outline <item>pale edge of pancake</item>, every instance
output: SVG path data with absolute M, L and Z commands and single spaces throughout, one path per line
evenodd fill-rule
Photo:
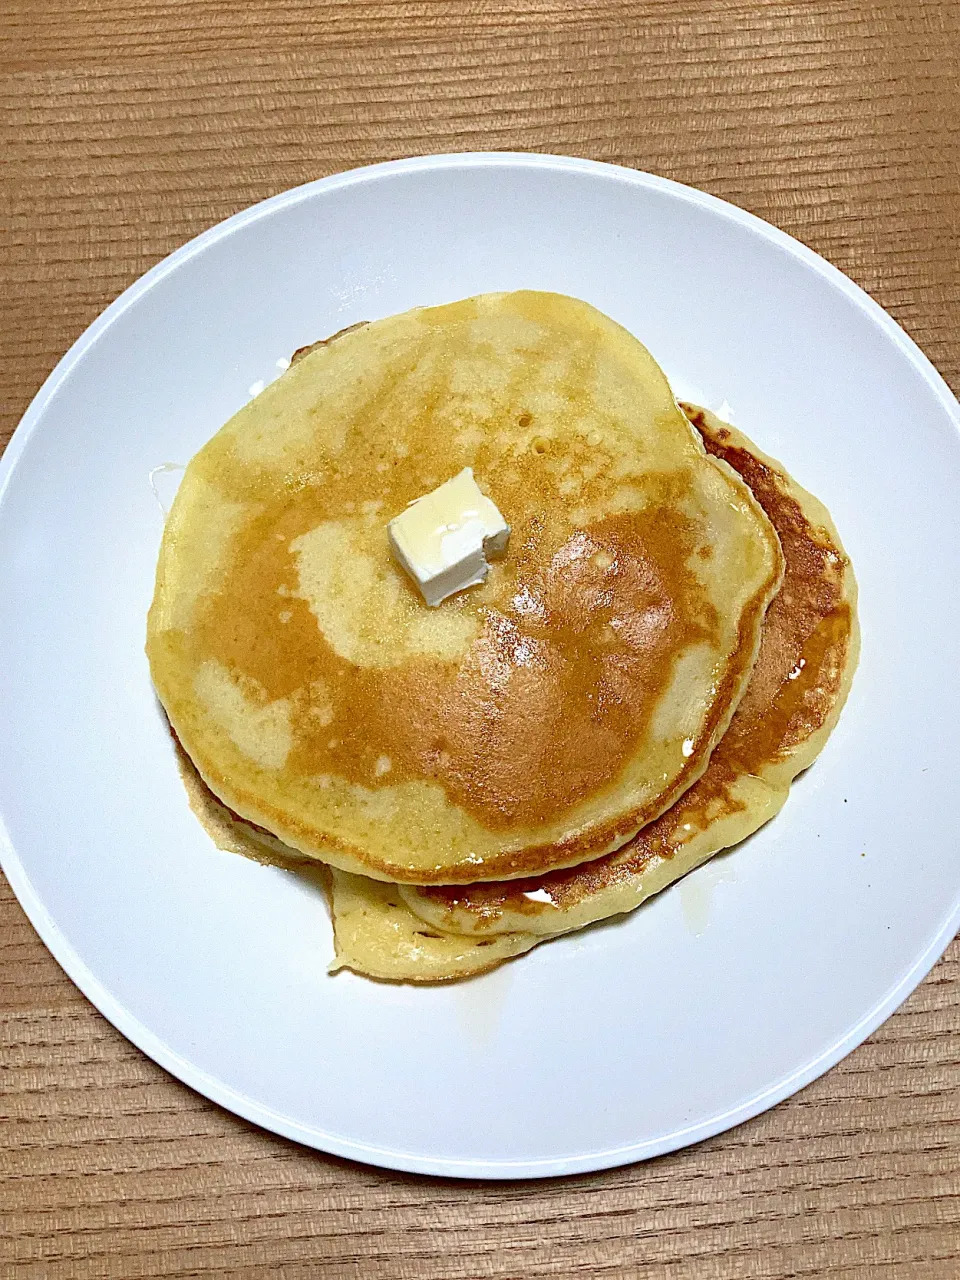
M 336 955 L 329 971 L 347 969 L 380 980 L 426 983 L 457 980 L 482 973 L 552 937 L 557 937 L 608 917 L 629 912 L 724 849 L 739 843 L 768 822 L 783 806 L 794 778 L 814 761 L 836 725 L 852 683 L 859 654 L 856 581 L 847 556 L 844 577 L 844 598 L 851 611 L 851 631 L 847 643 L 845 668 L 831 710 L 822 725 L 781 760 L 771 763 L 762 777 L 740 778 L 735 786 L 745 808 L 709 825 L 670 858 L 655 859 L 636 875 L 585 900 L 566 915 L 562 928 L 549 927 L 552 910 L 546 903 L 522 930 L 471 937 L 445 931 L 412 910 L 404 898 L 415 891 L 329 868 L 323 882 L 330 899 Z M 220 848 L 303 873 L 306 861 L 270 834 L 236 818 L 209 792 L 184 754 L 179 752 L 181 769 L 194 812 Z M 757 448 L 744 435 L 705 411 L 712 427 L 725 426 L 732 446 L 745 449 L 776 471 L 811 525 L 822 530 L 841 553 L 844 549 L 830 515 L 821 502 L 794 481 L 780 464 Z

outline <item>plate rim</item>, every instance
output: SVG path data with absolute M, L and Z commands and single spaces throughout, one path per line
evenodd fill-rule
M 445 1158 L 379 1147 L 305 1125 L 237 1091 L 190 1062 L 154 1034 L 103 986 L 58 928 L 23 868 L 0 812 L 0 865 L 30 923 L 69 979 L 112 1025 L 142 1052 L 185 1085 L 243 1119 L 279 1135 L 328 1154 L 395 1171 L 465 1179 L 506 1180 L 553 1177 L 598 1171 L 644 1160 L 697 1143 L 753 1118 L 813 1082 L 864 1041 L 917 987 L 949 945 L 960 926 L 960 899 L 950 908 L 926 946 L 903 975 L 843 1036 L 788 1075 L 727 1111 L 655 1139 L 586 1153 L 517 1160 Z M 344 170 L 291 188 L 241 210 L 201 232 L 161 260 L 120 293 L 77 338 L 43 382 L 14 431 L 0 461 L 0 499 L 2 503 L 22 455 L 53 396 L 100 337 L 153 286 L 211 244 L 277 210 L 347 186 L 375 182 L 397 175 L 442 169 L 527 168 L 580 173 L 662 193 L 707 210 L 778 246 L 841 292 L 874 322 L 914 367 L 960 433 L 960 406 L 935 366 L 897 322 L 859 285 L 801 241 L 765 220 L 721 198 L 669 178 L 601 161 L 539 152 L 483 151 L 417 156 Z

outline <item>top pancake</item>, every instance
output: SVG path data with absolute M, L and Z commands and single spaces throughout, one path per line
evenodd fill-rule
M 781 580 L 782 558 L 777 536 L 748 489 L 727 465 L 708 456 L 649 353 L 624 330 L 586 304 L 554 294 L 524 293 L 486 296 L 377 321 L 311 350 L 222 429 L 189 464 L 165 530 L 146 645 L 154 681 L 175 732 L 207 784 L 231 809 L 311 857 L 377 878 L 429 885 L 528 875 L 578 863 L 621 845 L 697 780 L 734 710 L 756 657 L 763 615 Z M 389 555 L 386 520 L 467 465 L 512 526 L 511 546 L 484 583 L 429 610 Z

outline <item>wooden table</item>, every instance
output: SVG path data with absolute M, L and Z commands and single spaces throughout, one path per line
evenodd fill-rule
M 960 387 L 960 5 L 907 0 L 774 2 L 617 0 L 260 0 L 0 0 L 4 286 L 0 325 L 1 442 L 62 352 L 117 292 L 188 237 L 259 198 L 335 170 L 418 152 L 482 149 L 548 150 L 617 161 L 695 184 L 756 212 L 812 245 L 870 291 L 916 338 L 956 390 Z M 466 1184 L 384 1173 L 321 1156 L 259 1131 L 191 1093 L 131 1047 L 86 1003 L 42 947 L 5 885 L 0 896 L 0 1273 L 5 1277 L 183 1276 L 382 1277 L 654 1276 L 659 1277 L 960 1277 L 960 948 L 956 944 L 896 1016 L 838 1068 L 771 1113 L 696 1148 L 625 1170 L 546 1183 Z

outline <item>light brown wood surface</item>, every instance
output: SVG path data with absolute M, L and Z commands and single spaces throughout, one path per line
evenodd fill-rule
M 735 201 L 806 241 L 866 287 L 915 337 L 955 389 L 960 387 L 960 4 L 802 0 L 795 3 L 443 0 L 0 0 L 3 296 L 0 318 L 0 444 L 64 349 L 120 290 L 188 237 L 257 199 L 337 169 L 413 153 L 473 149 L 549 150 L 610 160 L 674 177 Z M 0 896 L 0 1266 L 2 1277 L 281 1276 L 436 1278 L 557 1276 L 732 1277 L 960 1277 L 960 948 L 956 943 L 903 1009 L 837 1069 L 767 1115 L 696 1148 L 622 1171 L 545 1183 L 461 1184 L 379 1172 L 315 1154 L 254 1129 L 182 1087 L 128 1044 L 84 1001 L 43 948 L 4 883 Z

